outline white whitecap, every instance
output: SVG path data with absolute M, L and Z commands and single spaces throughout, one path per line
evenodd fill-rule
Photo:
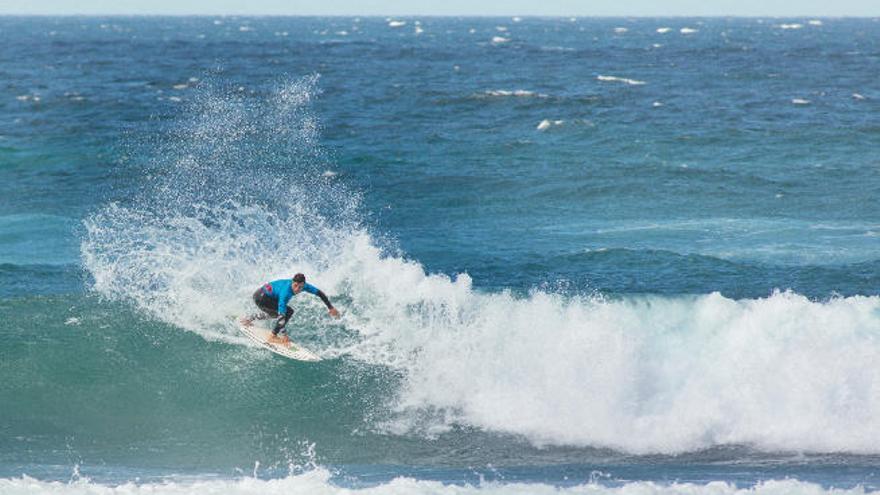
M 543 131 L 553 126 L 558 126 L 563 124 L 565 120 L 556 120 L 544 119 L 537 125 L 536 130 Z
M 619 82 L 624 83 L 630 85 L 642 85 L 646 84 L 646 82 L 638 80 L 613 76 L 597 75 L 597 80 L 605 82 Z

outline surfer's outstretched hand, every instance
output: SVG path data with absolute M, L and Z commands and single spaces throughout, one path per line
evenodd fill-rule
M 328 311 L 328 312 L 331 317 L 338 318 L 340 317 L 340 315 L 339 311 L 335 308 L 330 308 Z

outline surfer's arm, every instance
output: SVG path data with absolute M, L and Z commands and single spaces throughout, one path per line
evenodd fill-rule
M 334 307 L 324 292 L 317 288 L 309 284 L 305 284 L 303 290 L 315 295 L 320 298 L 327 308 L 331 316 L 338 317 L 339 313 Z
M 317 296 L 321 299 L 327 308 L 329 310 L 334 308 L 326 294 L 319 290 L 314 294 Z

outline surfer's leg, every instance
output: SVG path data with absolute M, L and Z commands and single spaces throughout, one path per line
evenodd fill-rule
M 293 314 L 293 310 L 288 306 L 284 316 L 277 319 L 275 326 L 272 331 L 273 335 L 277 335 L 279 332 L 286 333 L 286 326 Z
M 253 295 L 253 299 L 256 305 L 262 312 L 262 313 L 254 315 L 252 319 L 258 319 L 277 318 L 279 315 L 276 309 L 278 303 L 277 299 L 272 298 L 263 293 L 259 288 Z

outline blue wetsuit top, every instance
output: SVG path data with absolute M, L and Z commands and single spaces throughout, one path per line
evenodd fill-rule
M 261 289 L 263 293 L 270 297 L 278 299 L 278 313 L 282 315 L 286 313 L 286 307 L 291 298 L 295 296 L 292 287 L 292 279 L 280 279 L 265 284 Z M 328 308 L 332 308 L 328 298 L 322 291 L 308 283 L 305 283 L 302 290 L 308 293 L 319 296 Z

